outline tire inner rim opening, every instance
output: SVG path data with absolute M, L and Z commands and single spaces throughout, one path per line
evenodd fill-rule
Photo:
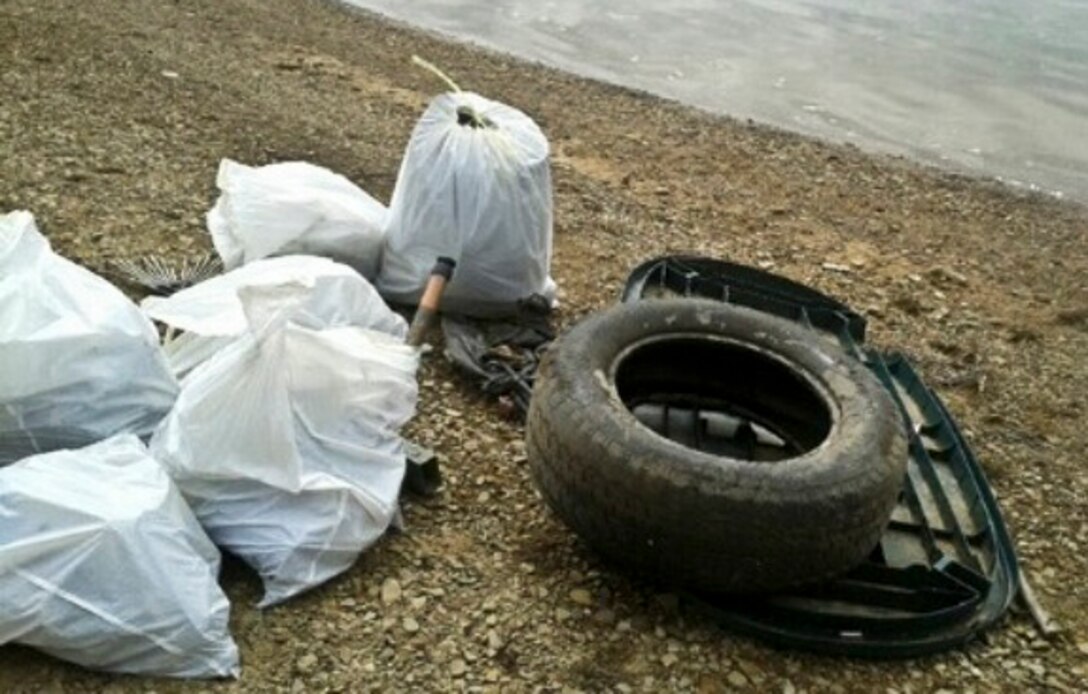
M 652 337 L 635 343 L 622 352 L 613 364 L 612 375 L 620 399 L 641 424 L 676 443 L 710 454 L 751 461 L 774 462 L 796 457 L 817 448 L 829 435 L 834 417 L 826 396 L 809 374 L 775 355 L 752 345 L 714 336 L 681 335 Z

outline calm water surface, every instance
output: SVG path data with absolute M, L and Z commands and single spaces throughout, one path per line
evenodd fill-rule
M 1014 184 L 1052 192 L 1088 202 L 1088 0 L 430 0 L 348 0 L 355 4 L 405 21 L 585 75 L 646 90 L 706 108 L 884 152 L 903 154 L 950 168 L 997 177 Z M 457 75 L 463 83 L 471 83 L 471 76 Z

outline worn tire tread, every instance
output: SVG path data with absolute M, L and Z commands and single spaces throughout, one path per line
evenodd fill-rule
M 865 367 L 833 345 L 782 319 L 724 304 L 691 300 L 663 300 L 616 306 L 575 327 L 552 347 L 538 375 L 528 419 L 527 448 L 532 474 L 546 501 L 566 523 L 607 559 L 664 582 L 708 591 L 759 592 L 826 578 L 861 562 L 876 545 L 895 505 L 907 461 L 902 425 L 889 397 Z M 708 456 L 665 440 L 642 426 L 601 382 L 599 370 L 638 337 L 681 329 L 753 339 L 788 360 L 801 356 L 808 365 L 827 364 L 820 376 L 845 385 L 835 392 L 844 413 L 804 474 L 791 469 L 794 461 L 764 464 Z

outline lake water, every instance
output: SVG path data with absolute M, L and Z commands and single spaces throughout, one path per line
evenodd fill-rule
M 901 154 L 949 168 L 977 173 L 1088 202 L 1088 0 L 521 0 L 348 0 L 400 20 L 588 76 L 649 91 L 705 108 L 879 151 Z

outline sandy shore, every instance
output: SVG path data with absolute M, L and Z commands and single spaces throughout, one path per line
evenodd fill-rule
M 449 484 L 440 499 L 406 507 L 407 530 L 369 553 L 347 576 L 279 609 L 258 613 L 256 579 L 236 566 L 224 575 L 244 668 L 239 682 L 188 684 L 100 676 L 16 647 L 0 648 L 0 689 L 11 692 L 536 690 L 635 691 L 885 691 L 1077 689 L 1088 675 L 1088 538 L 1085 407 L 1088 376 L 1088 220 L 1085 209 L 734 120 L 715 117 L 626 90 L 595 83 L 446 41 L 325 2 L 301 0 L 115 0 L 108 2 L 9 0 L 0 5 L 0 210 L 30 209 L 59 251 L 106 274 L 111 260 L 151 251 L 179 258 L 211 248 L 203 226 L 220 157 L 256 163 L 302 158 L 344 173 L 380 199 L 388 199 L 410 128 L 439 83 L 408 63 L 415 52 L 442 66 L 464 86 L 517 106 L 541 123 L 554 148 L 557 231 L 554 274 L 562 289 L 564 322 L 613 301 L 629 268 L 653 254 L 674 250 L 701 252 L 761 265 L 832 292 L 869 314 L 874 342 L 909 352 L 964 425 L 994 483 L 1037 593 L 1068 631 L 1062 640 L 1044 642 L 1021 616 L 965 650 L 910 663 L 876 664 L 775 652 L 676 608 L 676 599 L 612 572 L 577 542 L 542 506 L 527 477 L 519 427 L 504 420 L 435 356 L 422 374 L 423 405 L 412 432 L 442 453 Z M 385 605 L 377 591 L 388 577 L 399 581 L 405 597 Z M 419 631 L 405 631 L 407 616 L 419 622 Z

